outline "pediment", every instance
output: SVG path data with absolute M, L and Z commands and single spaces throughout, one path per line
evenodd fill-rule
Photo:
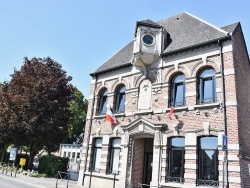
M 154 135 L 155 133 L 155 131 L 160 130 L 160 128 L 163 126 L 153 124 L 153 123 L 143 118 L 139 118 L 135 120 L 134 121 L 127 125 L 121 126 L 121 128 L 125 131 L 123 132 L 128 132 L 129 135 L 142 135 L 140 134 Z

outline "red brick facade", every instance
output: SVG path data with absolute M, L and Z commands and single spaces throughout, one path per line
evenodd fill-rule
M 120 169 L 116 181 L 116 187 L 124 180 L 126 187 L 135 187 L 142 181 L 144 144 L 142 139 L 134 139 L 138 137 L 145 138 L 150 134 L 154 136 L 154 154 L 159 151 L 159 171 L 158 180 L 151 180 L 156 181 L 163 187 L 172 187 L 167 181 L 169 162 L 168 143 L 170 138 L 175 137 L 184 137 L 189 143 L 185 143 L 184 168 L 184 177 L 186 185 L 196 187 L 198 176 L 198 141 L 200 137 L 207 136 L 218 136 L 218 178 L 219 186 L 222 187 L 223 171 L 223 151 L 221 150 L 220 137 L 224 132 L 224 125 L 226 119 L 226 133 L 228 137 L 227 168 L 227 176 L 224 181 L 228 182 L 228 186 L 233 188 L 250 187 L 249 165 L 250 163 L 250 141 L 249 143 L 250 128 L 249 124 L 250 120 L 249 112 L 250 104 L 250 73 L 250 66 L 243 35 L 239 25 L 232 35 L 232 40 L 222 42 L 223 47 L 222 52 L 223 57 L 220 56 L 219 44 L 209 45 L 184 52 L 175 54 L 171 56 L 162 57 L 163 66 L 159 70 L 159 75 L 158 79 L 154 80 L 144 77 L 140 72 L 129 72 L 130 69 L 125 69 L 104 73 L 96 77 L 96 83 L 91 83 L 88 113 L 88 119 L 86 125 L 81 157 L 84 162 L 88 150 L 86 170 L 83 162 L 82 169 L 86 174 L 85 179 L 89 178 L 89 174 L 88 170 L 91 165 L 92 149 L 92 142 L 94 138 L 102 137 L 104 143 L 102 151 L 101 170 L 99 174 L 94 174 L 94 178 L 106 179 L 111 185 L 113 176 L 106 174 L 106 170 L 109 163 L 109 140 L 113 137 L 118 137 L 122 138 L 122 142 L 120 158 Z M 98 96 L 104 87 L 108 90 L 108 104 L 114 105 L 116 89 L 120 84 L 124 84 L 126 88 L 126 94 L 125 113 L 121 114 L 115 114 L 117 122 L 114 126 L 105 120 L 105 116 L 101 116 L 97 114 L 99 100 Z M 197 84 L 199 72 L 208 66 L 214 69 L 216 80 L 216 95 L 217 101 L 213 103 L 205 105 L 199 105 L 197 102 Z M 172 121 L 168 117 L 169 109 L 170 81 L 177 73 L 183 73 L 185 76 L 186 92 L 186 105 L 183 107 L 176 107 Z M 152 86 L 152 93 L 151 98 L 152 104 L 151 111 L 146 113 L 138 113 L 139 87 L 142 80 L 146 79 L 151 80 Z M 161 125 L 159 142 L 155 139 L 158 137 L 146 132 L 151 127 L 144 123 L 136 125 L 132 124 L 139 118 L 142 118 L 151 125 Z M 222 82 L 221 67 L 222 65 L 221 58 L 224 64 L 225 98 L 225 108 L 223 108 L 223 94 L 224 90 Z M 191 133 L 196 136 L 192 139 L 185 137 Z M 91 105 L 94 99 L 94 106 Z M 224 111 L 226 116 L 224 119 Z M 158 147 L 157 142 L 160 143 Z

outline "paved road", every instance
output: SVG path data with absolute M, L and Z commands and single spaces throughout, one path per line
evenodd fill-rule
M 22 181 L 13 177 L 5 176 L 1 175 L 0 178 L 0 182 L 1 188 L 45 188 L 45 187 L 37 185 L 27 182 Z
M 54 178 L 41 178 L 29 177 L 22 175 L 17 174 L 17 176 L 16 177 L 8 175 L 0 174 L 0 187 L 3 188 L 55 188 L 57 180 Z M 68 183 L 68 188 L 77 188 L 82 186 L 77 186 L 77 182 L 75 181 L 70 180 Z M 67 186 L 67 181 L 58 181 L 58 185 L 57 188 L 66 188 Z

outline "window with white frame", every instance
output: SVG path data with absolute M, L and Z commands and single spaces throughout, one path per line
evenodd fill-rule
M 109 165 L 109 169 L 108 173 L 113 174 L 118 174 L 119 170 L 119 163 L 120 155 L 121 139 L 119 138 L 116 138 L 112 139 L 110 150 L 110 155 L 109 160 L 110 158 Z
M 94 141 L 93 154 L 92 165 L 92 169 L 89 170 L 93 171 L 98 172 L 100 171 L 101 163 L 101 159 L 102 143 L 102 138 L 96 138 Z

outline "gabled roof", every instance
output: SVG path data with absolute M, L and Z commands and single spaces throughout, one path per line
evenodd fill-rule
M 154 25 L 156 27 L 164 27 L 169 35 L 167 47 L 161 55 L 164 55 L 177 52 L 184 49 L 201 45 L 204 45 L 213 41 L 217 41 L 219 39 L 230 37 L 230 35 L 235 29 L 239 23 L 232 24 L 221 28 L 217 27 L 198 18 L 188 13 L 184 12 L 175 16 L 162 20 L 156 23 L 151 20 L 144 20 L 137 23 L 137 27 L 139 23 L 140 24 Z M 92 75 L 116 69 L 117 68 L 127 66 L 131 66 L 131 59 L 133 55 L 133 40 L 106 62 L 98 68 L 95 72 L 90 75 Z

